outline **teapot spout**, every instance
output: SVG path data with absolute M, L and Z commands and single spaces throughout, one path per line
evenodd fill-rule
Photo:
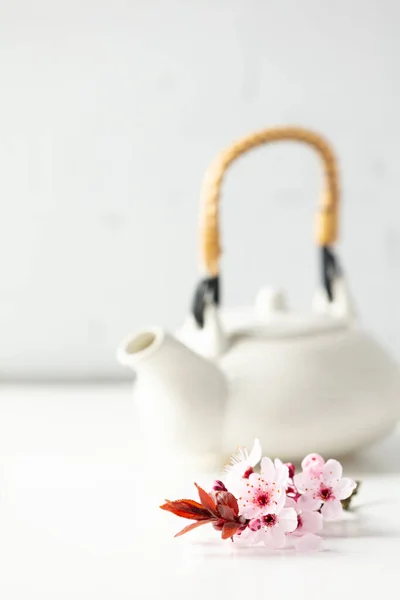
M 165 335 L 162 329 L 153 327 L 128 336 L 123 341 L 120 345 L 117 351 L 117 358 L 122 365 L 130 367 L 136 371 L 145 368 L 154 353 L 155 354 L 163 342 Z
M 203 467 L 215 466 L 220 458 L 222 424 L 227 393 L 226 378 L 217 366 L 192 351 L 174 337 L 158 328 L 151 328 L 130 336 L 123 341 L 118 350 L 117 356 L 121 363 L 134 369 L 136 373 L 135 388 L 135 406 L 137 410 L 144 439 L 152 439 L 152 452 L 168 454 L 181 462 L 182 457 Z

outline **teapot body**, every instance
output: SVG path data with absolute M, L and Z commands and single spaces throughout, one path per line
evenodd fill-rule
M 225 411 L 223 438 L 223 449 L 228 456 L 238 444 L 250 446 L 254 437 L 259 437 L 265 454 L 291 460 L 300 459 L 312 450 L 326 456 L 340 456 L 358 449 L 374 441 L 389 430 L 400 415 L 400 371 L 398 366 L 386 353 L 375 340 L 356 326 L 307 337 L 271 339 L 243 336 L 237 339 L 230 349 L 217 360 L 228 381 L 228 399 Z
M 278 456 L 288 460 L 298 460 L 311 451 L 327 456 L 341 456 L 362 448 L 380 437 L 393 427 L 400 416 L 400 368 L 373 337 L 360 328 L 354 316 L 353 306 L 344 281 L 336 281 L 334 302 L 327 306 L 319 292 L 315 297 L 312 311 L 304 314 L 289 309 L 282 292 L 262 288 L 254 306 L 235 309 L 208 307 L 204 327 L 199 328 L 187 322 L 178 335 L 184 343 L 216 364 L 226 379 L 227 393 L 221 437 L 224 458 L 229 456 L 238 445 L 251 446 L 253 439 L 258 437 L 266 454 L 273 457 Z

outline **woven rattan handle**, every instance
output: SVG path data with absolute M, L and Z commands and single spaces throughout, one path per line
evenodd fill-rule
M 280 126 L 256 132 L 240 139 L 219 154 L 207 170 L 204 178 L 201 197 L 201 221 L 200 225 L 201 253 L 203 266 L 209 277 L 217 276 L 219 272 L 219 260 L 221 252 L 220 242 L 219 207 L 222 184 L 226 173 L 229 167 L 238 157 L 252 149 L 267 143 L 286 140 L 302 142 L 314 148 L 321 157 L 324 169 L 324 188 L 319 209 L 316 215 L 316 226 L 315 231 L 316 243 L 320 246 L 327 246 L 336 241 L 338 225 L 338 203 L 339 197 L 337 167 L 335 156 L 329 144 L 319 135 L 311 131 L 296 126 Z
M 266 143 L 288 140 L 302 142 L 314 148 L 322 159 L 324 171 L 324 188 L 316 218 L 315 231 L 316 243 L 321 249 L 322 281 L 329 300 L 333 301 L 333 282 L 339 271 L 338 263 L 331 246 L 337 239 L 339 191 L 336 159 L 330 146 L 323 137 L 311 131 L 296 126 L 279 126 L 254 133 L 239 140 L 220 153 L 207 170 L 204 178 L 201 197 L 200 231 L 202 266 L 205 275 L 196 288 L 192 309 L 195 320 L 200 327 L 204 327 L 204 311 L 208 302 L 219 304 L 220 292 L 219 262 L 221 251 L 220 244 L 219 205 L 223 180 L 229 166 L 240 156 L 250 150 Z

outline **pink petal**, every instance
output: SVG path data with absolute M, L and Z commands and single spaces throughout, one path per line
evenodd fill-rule
M 273 463 L 271 459 L 267 457 L 263 457 L 261 461 L 261 476 L 266 480 L 271 482 L 275 480 L 275 468 Z
M 235 496 L 241 496 L 245 486 L 248 480 L 243 479 L 243 475 L 247 469 L 251 466 L 250 464 L 245 462 L 241 462 L 226 467 L 226 476 L 224 480 L 227 487 Z
M 323 519 L 322 515 L 318 512 L 307 511 L 303 511 L 301 515 L 301 521 L 302 523 L 301 532 L 314 534 L 322 530 L 323 524 Z
M 260 442 L 258 438 L 256 438 L 253 445 L 252 449 L 249 455 L 248 456 L 248 461 L 250 465 L 250 466 L 254 467 L 258 464 L 261 459 L 262 453 Z
M 322 515 L 325 520 L 334 520 L 339 518 L 342 516 L 343 510 L 340 500 L 330 500 L 324 504 L 321 510 Z
M 348 498 L 356 487 L 356 482 L 348 478 L 342 478 L 334 488 L 334 493 L 337 498 L 341 500 Z
M 264 538 L 264 545 L 275 548 L 280 548 L 284 547 L 286 539 L 285 533 L 279 525 L 275 525 L 275 526 L 271 528 L 265 533 Z
M 279 459 L 275 459 L 274 463 L 276 474 L 275 473 L 276 481 L 282 485 L 286 488 L 288 484 L 289 476 L 289 470 L 287 466 L 283 464 L 281 460 Z
M 264 539 L 263 530 L 261 529 L 259 530 L 254 532 L 253 531 L 251 537 L 249 534 L 248 538 L 251 542 L 253 544 L 257 544 L 263 541 Z
M 299 551 L 306 552 L 321 551 L 323 544 L 322 538 L 311 533 L 308 533 L 303 536 L 296 538 L 294 542 L 295 549 Z
M 322 472 L 323 478 L 325 482 L 336 482 L 341 479 L 342 475 L 342 465 L 338 461 L 333 459 L 329 459 L 325 464 Z
M 314 488 L 318 487 L 319 482 L 311 477 L 308 473 L 302 472 L 294 476 L 294 482 L 299 491 L 303 493 Z
M 254 486 L 254 488 L 262 486 L 266 485 L 259 481 L 260 475 L 257 473 L 251 473 L 247 481 L 245 479 L 245 488 L 247 485 L 247 483 Z
M 262 529 L 260 533 L 262 533 L 262 540 L 265 546 L 271 548 L 275 548 L 274 544 L 273 537 L 271 533 L 273 528 L 270 528 L 266 529 Z
M 247 519 L 251 519 L 261 514 L 262 511 L 261 511 L 259 507 L 255 505 L 250 503 L 246 505 L 245 505 L 239 501 L 240 513 L 241 515 Z
M 248 527 L 239 535 L 235 534 L 234 539 L 235 543 L 241 546 L 249 546 L 254 545 L 261 541 L 260 536 L 260 531 L 253 532 Z
M 297 514 L 295 508 L 283 508 L 278 516 L 279 522 L 279 528 L 288 533 L 294 531 L 297 527 L 298 522 L 297 519 Z
M 280 513 L 284 507 L 286 502 L 286 494 L 283 488 L 283 486 L 279 493 L 278 492 L 273 495 L 273 498 L 276 503 L 271 506 L 271 510 L 267 512 L 272 512 L 276 514 Z
M 286 497 L 285 506 L 285 508 L 292 508 L 296 510 L 296 514 L 297 513 L 299 512 L 299 508 L 296 501 L 292 498 L 288 497 Z
M 322 502 L 318 497 L 314 497 L 313 492 L 308 492 L 298 498 L 297 502 L 298 508 L 304 511 L 313 511 L 318 510 L 321 506 Z

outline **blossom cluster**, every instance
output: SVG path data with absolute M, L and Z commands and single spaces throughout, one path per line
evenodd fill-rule
M 222 539 L 230 539 L 240 544 L 251 545 L 261 543 L 271 548 L 282 548 L 290 545 L 299 550 L 319 550 L 322 546 L 323 521 L 341 519 L 344 501 L 350 498 L 357 486 L 355 481 L 342 476 L 342 465 L 332 458 L 326 461 L 318 454 L 308 454 L 301 463 L 302 471 L 296 474 L 294 465 L 262 456 L 261 443 L 256 439 L 250 453 L 244 448 L 239 450 L 226 468 L 226 481 L 216 480 L 209 494 L 196 484 L 200 502 L 185 499 L 174 501 L 167 500 L 160 508 L 194 521 L 176 535 L 181 535 L 208 522 L 221 533 Z

